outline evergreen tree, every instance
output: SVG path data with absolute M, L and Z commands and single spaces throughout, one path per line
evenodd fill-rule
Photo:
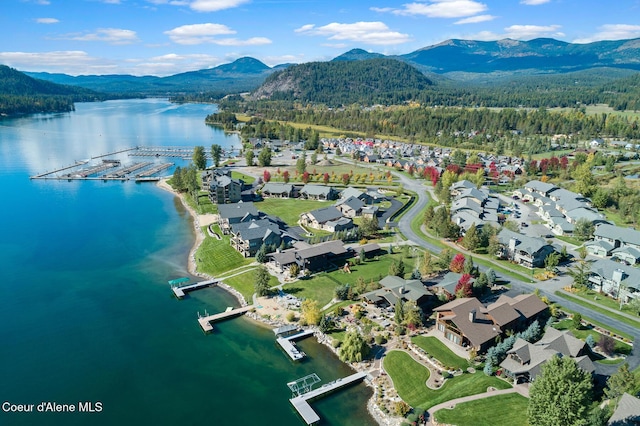
M 473 223 L 466 232 L 462 241 L 463 246 L 467 249 L 471 251 L 476 251 L 480 244 L 480 237 L 476 227 L 475 223 Z
M 253 166 L 254 164 L 254 162 L 255 154 L 253 150 L 247 150 L 245 154 L 245 158 L 247 166 Z
M 258 162 L 259 166 L 263 167 L 267 167 L 271 165 L 272 157 L 272 153 L 270 148 L 268 147 L 264 147 L 260 152 L 258 156 Z
M 220 145 L 216 144 L 212 144 L 211 149 L 211 154 L 215 167 L 219 167 L 222 151 L 222 149 Z
M 205 152 L 205 150 L 203 146 L 196 146 L 194 149 L 193 155 L 192 159 L 193 163 L 198 170 L 204 170 L 206 167 L 207 162 Z
M 270 290 L 270 275 L 268 271 L 265 266 L 261 266 L 256 269 L 255 278 L 254 289 L 258 296 L 265 296 L 269 294 Z
M 262 244 L 256 253 L 255 258 L 258 263 L 265 263 L 267 260 L 267 253 L 266 244 Z
M 171 179 L 171 184 L 176 191 L 181 192 L 185 190 L 185 185 L 183 177 L 183 172 L 181 167 L 177 166 L 175 170 Z
M 405 317 L 404 307 L 404 303 L 401 298 L 398 298 L 394 307 L 394 318 L 395 322 L 399 325 L 403 324 Z
M 625 362 L 614 374 L 609 377 L 604 393 L 608 399 L 612 400 L 614 406 L 616 405 L 620 398 L 625 392 L 635 396 L 640 390 L 640 376 L 634 373 L 629 369 L 629 365 Z
M 530 388 L 530 400 L 528 408 L 528 419 L 530 424 L 538 426 L 586 426 L 592 399 L 593 389 L 591 375 L 577 365 L 573 358 L 554 356 L 542 366 L 541 373 L 532 384 Z

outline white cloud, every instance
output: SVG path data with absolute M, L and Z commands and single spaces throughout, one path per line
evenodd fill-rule
M 368 44 L 381 45 L 389 45 L 405 43 L 411 40 L 409 35 L 390 30 L 388 26 L 382 22 L 359 22 L 348 24 L 334 22 L 321 27 L 310 24 L 305 25 L 295 30 L 296 33 L 317 36 L 326 36 L 330 40 L 340 41 L 341 40 Z
M 250 46 L 271 44 L 273 42 L 269 39 L 264 37 L 254 37 L 246 40 L 240 40 L 233 38 L 213 40 L 210 42 L 217 45 L 226 46 Z
M 397 15 L 411 15 L 424 16 L 432 18 L 458 18 L 476 15 L 487 10 L 487 5 L 473 0 L 431 0 L 423 4 L 417 2 L 405 4 L 403 9 L 393 9 L 392 12 Z
M 521 0 L 521 2 L 519 3 L 526 5 L 539 5 L 547 3 L 548 3 L 552 0 Z
M 561 25 L 538 26 L 534 25 L 512 25 L 512 26 L 504 28 L 504 33 L 500 34 L 490 31 L 486 31 L 464 36 L 462 38 L 474 40 L 485 41 L 501 40 L 507 38 L 518 40 L 528 40 L 536 38 L 545 37 L 560 38 L 566 35 L 560 31 Z
M 206 43 L 212 41 L 215 36 L 236 34 L 236 31 L 222 24 L 207 23 L 203 24 L 196 24 L 180 26 L 168 31 L 163 32 L 168 35 L 172 41 L 179 44 L 192 45 Z
M 238 7 L 243 4 L 247 3 L 251 0 L 146 0 L 153 4 L 160 5 L 165 4 L 179 6 L 188 6 L 193 10 L 200 12 L 213 12 Z
M 77 35 L 71 34 L 60 37 L 63 39 L 82 41 L 100 41 L 118 45 L 135 43 L 138 39 L 135 31 L 123 29 L 109 28 L 95 30 L 97 32 Z
M 96 59 L 91 57 L 84 51 L 53 51 L 49 52 L 0 52 L 0 62 L 21 70 L 34 71 L 46 71 L 57 70 L 61 72 L 66 72 L 62 70 L 69 70 L 70 73 L 75 68 L 85 68 L 96 62 Z
M 604 40 L 620 40 L 636 38 L 640 38 L 640 25 L 620 24 L 607 24 L 599 27 L 598 32 L 589 37 L 580 38 L 573 41 L 575 43 L 587 43 Z
M 497 17 L 490 15 L 476 15 L 478 16 L 474 16 L 456 21 L 456 22 L 453 23 L 457 25 L 464 24 L 468 24 L 484 22 L 490 21 L 495 19 Z
M 61 22 L 58 19 L 54 18 L 37 18 L 36 21 L 37 23 L 42 24 L 53 24 Z
M 372 7 L 369 9 L 375 12 L 383 13 L 387 13 L 392 12 L 396 9 L 389 7 L 382 8 L 378 7 Z

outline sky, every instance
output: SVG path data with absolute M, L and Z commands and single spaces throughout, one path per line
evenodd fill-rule
M 329 60 L 353 48 L 386 54 L 404 54 L 451 39 L 496 40 L 507 38 L 519 40 L 547 37 L 575 43 L 640 38 L 640 0 L 339 0 L 0 0 L 0 63 L 24 71 L 39 71 L 77 75 L 121 74 L 167 76 L 183 72 L 211 68 L 245 56 L 253 57 L 269 65 Z

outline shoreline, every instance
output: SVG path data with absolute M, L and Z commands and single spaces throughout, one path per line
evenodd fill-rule
M 195 241 L 189 253 L 187 270 L 191 275 L 207 279 L 213 279 L 208 274 L 197 271 L 195 254 L 205 238 L 200 222 L 200 216 L 185 200 L 184 196 L 173 189 L 167 182 L 168 178 L 163 178 L 157 183 L 157 187 L 171 193 L 179 198 L 182 204 L 191 216 L 195 235 Z M 369 381 L 365 380 L 364 382 L 367 387 L 371 388 L 373 392 L 371 397 L 367 401 L 367 410 L 372 418 L 381 426 L 395 426 L 401 424 L 402 419 L 385 415 L 376 404 L 377 389 L 373 381 Z M 268 328 L 285 324 L 283 321 L 267 319 L 263 318 L 255 312 L 249 312 L 244 315 L 258 326 Z M 337 349 L 332 345 L 328 336 L 318 330 L 317 327 L 313 327 L 317 341 L 337 356 L 339 356 Z M 249 304 L 244 297 L 238 291 L 224 283 L 220 283 L 218 286 L 234 296 L 239 302 L 241 306 L 245 306 Z M 357 363 L 345 363 L 356 371 L 367 371 L 366 367 Z

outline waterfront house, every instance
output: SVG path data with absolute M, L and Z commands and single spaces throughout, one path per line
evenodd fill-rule
M 229 176 L 214 175 L 209 184 L 209 194 L 208 194 L 210 201 L 215 204 L 238 203 L 241 199 L 244 182 L 239 179 L 234 179 Z
M 260 214 L 252 202 L 237 202 L 239 203 L 225 204 L 218 205 L 219 217 L 219 223 L 221 231 L 225 234 L 229 233 L 231 224 L 238 223 L 244 220 L 245 221 L 259 218 Z
M 251 257 L 255 255 L 262 245 L 270 246 L 274 248 L 278 247 L 281 242 L 282 231 L 278 223 L 269 218 L 255 220 L 254 219 L 244 222 L 235 223 L 231 225 L 230 235 L 231 233 L 230 244 L 245 257 Z
M 271 253 L 268 256 L 273 267 L 282 272 L 287 271 L 292 264 L 296 263 L 302 272 L 306 270 L 312 272 L 336 269 L 342 266 L 343 262 L 348 258 L 353 257 L 354 252 L 344 247 L 344 243 L 340 240 L 334 240 L 313 245 L 303 242 L 298 242 L 294 243 L 294 247 L 290 249 Z
M 405 302 L 410 301 L 415 302 L 418 306 L 426 304 L 433 295 L 422 283 L 420 280 L 408 280 L 395 276 L 388 275 L 378 282 L 382 288 L 363 294 L 362 298 L 369 303 L 384 307 L 394 307 L 398 300 Z

